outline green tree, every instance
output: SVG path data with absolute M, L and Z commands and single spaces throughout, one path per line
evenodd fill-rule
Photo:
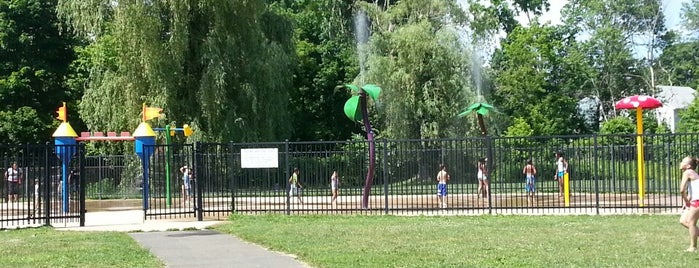
M 90 128 L 98 130 L 117 130 L 134 129 L 139 120 L 141 103 L 164 108 L 168 122 L 189 123 L 195 127 L 202 139 L 216 141 L 242 141 L 277 140 L 288 138 L 291 130 L 288 100 L 288 88 L 291 83 L 294 58 L 291 19 L 279 5 L 265 1 L 215 1 L 197 0 L 175 1 L 120 1 L 116 4 L 106 0 L 60 0 L 58 7 L 59 15 L 79 33 L 95 40 L 85 54 L 83 69 L 89 72 L 90 81 L 85 85 L 85 93 L 79 110 Z
M 356 47 L 352 38 L 353 32 L 352 20 L 354 7 L 354 0 L 303 0 L 290 2 L 287 7 L 294 22 L 294 37 L 298 67 L 294 69 L 293 84 L 290 91 L 290 101 L 294 132 L 291 140 L 345 140 L 350 138 L 353 132 L 358 134 L 361 130 L 358 125 L 342 118 L 342 105 L 347 98 L 348 94 L 347 90 L 338 90 L 335 85 L 349 83 L 357 76 L 358 70 Z
M 514 119 L 513 124 L 509 127 L 507 128 L 506 133 L 505 133 L 507 137 L 528 137 L 533 135 L 534 131 L 524 118 L 519 117 Z
M 675 132 L 682 133 L 692 133 L 699 132 L 699 102 L 696 98 L 695 101 L 688 107 L 683 111 L 680 112 L 679 115 L 681 119 L 676 126 Z
M 382 104 L 379 108 L 380 112 L 379 134 L 387 138 L 434 138 L 463 136 L 466 129 L 462 121 L 455 116 L 464 104 L 473 102 L 473 93 L 468 76 L 470 68 L 469 52 L 458 34 L 456 25 L 463 16 L 463 12 L 455 2 L 431 0 L 403 0 L 385 10 L 370 10 L 373 34 L 370 40 L 370 50 L 367 69 L 366 81 L 375 83 L 383 89 Z
M 699 86 L 699 79 L 697 76 L 699 59 L 697 59 L 699 46 L 699 41 L 693 40 L 679 43 L 673 43 L 665 49 L 660 57 L 659 62 L 660 67 L 663 71 L 663 77 L 662 81 L 668 85 L 687 86 L 697 89 Z M 699 132 L 699 97 L 679 114 L 681 120 L 677 123 L 675 132 L 686 133 Z M 693 0 L 683 4 L 682 13 L 685 28 L 695 32 L 699 31 L 699 0 Z
M 628 117 L 620 116 L 610 119 L 602 124 L 600 130 L 600 134 L 610 136 L 604 136 L 601 142 L 603 144 L 626 145 L 635 144 L 635 136 L 633 136 L 636 132 L 636 126 L 633 120 Z M 619 135 L 629 135 L 624 137 L 620 137 Z
M 499 35 L 499 31 L 503 31 L 509 35 L 520 23 L 515 19 L 519 15 L 524 14 L 529 24 L 535 19 L 544 13 L 549 10 L 550 4 L 548 0 L 516 0 L 512 1 L 498 0 L 491 0 L 487 1 L 477 0 L 467 0 L 465 3 L 468 7 L 470 18 L 470 28 L 476 39 L 485 40 L 490 40 L 494 35 Z
M 699 74 L 699 41 L 688 41 L 688 42 L 673 44 L 667 47 L 659 57 L 658 61 L 661 72 L 659 82 L 664 85 L 677 86 L 688 86 L 694 88 L 699 88 L 699 77 L 696 76 Z
M 22 0 L 0 0 L 0 102 L 4 104 L 1 109 L 4 124 L 16 125 L 9 132 L 0 136 L 0 143 L 33 142 L 50 141 L 52 129 L 55 125 L 54 112 L 63 100 L 73 103 L 83 92 L 68 90 L 63 79 L 69 72 L 69 66 L 75 56 L 72 48 L 77 42 L 73 37 L 60 31 L 62 26 L 55 14 L 56 1 Z M 20 130 L 26 133 L 16 132 Z
M 524 119 L 531 127 L 535 136 L 542 135 L 553 135 L 570 134 L 581 131 L 584 127 L 577 115 L 577 99 L 573 98 L 572 92 L 579 79 L 576 74 L 571 71 L 565 59 L 568 54 L 567 48 L 574 46 L 574 40 L 568 39 L 564 28 L 540 25 L 536 22 L 527 28 L 518 26 L 503 42 L 502 48 L 496 51 L 493 61 L 494 77 L 495 81 L 494 104 L 504 113 L 510 116 Z
M 695 32 L 699 31 L 699 0 L 691 0 L 690 2 L 686 2 L 682 3 L 682 9 L 681 16 L 683 20 L 685 28 Z
M 46 134 L 52 129 L 48 129 L 46 123 L 42 121 L 34 108 L 25 106 L 13 111 L 0 111 L 0 143 L 10 143 L 14 144 L 31 143 L 35 143 L 38 141 L 48 141 Z
M 653 94 L 655 90 L 655 74 L 652 68 L 655 60 L 653 52 L 660 47 L 662 43 L 660 39 L 664 34 L 661 4 L 658 0 L 572 0 L 562 9 L 562 17 L 565 25 L 571 28 L 577 37 L 583 40 L 580 47 L 586 60 L 585 83 L 581 85 L 582 90 L 576 94 L 580 97 L 590 97 L 599 101 L 598 108 L 599 116 L 605 120 L 616 115 L 616 111 L 613 107 L 614 103 L 623 97 L 636 94 Z M 645 61 L 640 61 L 634 58 L 633 47 L 640 42 L 647 45 L 649 55 Z

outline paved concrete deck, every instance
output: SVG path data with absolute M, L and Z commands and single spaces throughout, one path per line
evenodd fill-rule
M 151 220 L 144 220 L 144 212 L 141 210 L 130 210 L 126 211 L 110 211 L 90 212 L 86 213 L 85 220 L 85 227 L 80 227 L 76 222 L 62 223 L 56 223 L 52 224 L 57 230 L 74 231 L 106 231 L 129 232 L 175 231 L 184 230 L 205 229 L 216 224 L 222 223 L 224 221 L 197 221 L 194 219 L 173 219 Z

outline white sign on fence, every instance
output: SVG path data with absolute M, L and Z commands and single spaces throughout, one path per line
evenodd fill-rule
M 278 168 L 278 148 L 255 148 L 253 149 L 241 149 L 241 168 Z

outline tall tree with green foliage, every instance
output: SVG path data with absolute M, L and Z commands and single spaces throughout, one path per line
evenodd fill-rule
M 654 91 L 655 75 L 652 70 L 646 69 L 653 66 L 654 59 L 646 61 L 641 61 L 635 58 L 633 49 L 637 45 L 643 43 L 653 52 L 661 43 L 659 40 L 664 33 L 661 5 L 658 0 L 572 0 L 562 9 L 562 17 L 564 24 L 576 33 L 576 37 L 582 40 L 581 48 L 586 59 L 588 70 L 579 97 L 590 97 L 598 101 L 598 112 L 603 121 L 616 115 L 616 111 L 613 107 L 614 103 L 623 97 L 642 93 L 651 95 Z
M 694 133 L 699 132 L 699 101 L 696 100 L 691 104 L 683 111 L 679 115 L 681 119 L 676 126 L 675 132 L 682 133 Z
M 342 105 L 347 98 L 349 92 L 334 87 L 339 84 L 350 83 L 357 75 L 359 71 L 357 60 L 356 48 L 353 37 L 353 28 L 354 0 L 303 0 L 301 1 L 288 1 L 287 8 L 294 22 L 294 40 L 298 67 L 294 69 L 293 84 L 290 89 L 290 111 L 292 115 L 293 125 L 292 140 L 345 140 L 350 138 L 353 132 L 358 134 L 361 130 L 358 125 L 342 118 Z
M 72 36 L 60 30 L 63 26 L 57 18 L 55 13 L 56 1 L 30 0 L 0 0 L 0 101 L 3 105 L 0 109 L 1 125 L 0 143 L 35 143 L 51 140 L 51 134 L 55 125 L 54 112 L 62 101 L 73 103 L 83 92 L 69 90 L 63 80 L 69 72 L 69 66 L 75 57 L 73 47 L 78 43 Z
M 189 123 L 196 128 L 201 138 L 212 141 L 244 141 L 277 140 L 288 138 L 291 131 L 287 89 L 291 85 L 294 57 L 291 20 L 282 8 L 267 1 L 216 1 L 210 0 L 154 1 L 60 0 L 58 7 L 59 15 L 79 33 L 92 38 L 94 42 L 83 54 L 81 69 L 88 73 L 90 78 L 85 84 L 85 93 L 80 108 L 81 115 L 92 130 L 126 130 L 135 128 L 141 104 L 164 107 L 168 122 Z
M 480 0 L 466 0 L 465 3 L 468 9 L 468 13 L 470 17 L 470 28 L 476 39 L 491 39 L 496 35 L 500 35 L 501 31 L 507 35 L 514 31 L 516 27 L 522 25 L 517 21 L 516 17 L 523 14 L 527 19 L 527 23 L 531 24 L 534 20 L 545 12 L 549 10 L 550 4 L 548 0 L 516 0 L 512 1 L 502 0 L 490 0 L 486 1 Z
M 682 3 L 682 7 L 681 16 L 684 22 L 685 28 L 695 33 L 699 32 L 699 0 L 690 0 L 692 1 Z
M 676 86 L 688 86 L 696 89 L 699 88 L 699 41 L 688 41 L 686 42 L 673 44 L 667 47 L 659 57 L 658 60 L 658 68 L 661 69 L 659 83 L 663 85 Z
M 367 68 L 366 82 L 377 83 L 384 91 L 380 115 L 379 134 L 386 138 L 435 138 L 464 136 L 466 127 L 456 116 L 464 104 L 473 102 L 473 92 L 469 79 L 470 63 L 469 52 L 456 30 L 464 15 L 456 1 L 420 0 L 403 0 L 385 10 L 377 9 L 370 10 L 372 25 L 372 33 Z
M 577 115 L 577 100 L 571 94 L 576 83 L 576 76 L 566 60 L 569 48 L 574 45 L 575 40 L 568 38 L 567 33 L 563 27 L 554 27 L 535 23 L 528 27 L 518 27 L 503 41 L 502 48 L 495 52 L 493 62 L 494 76 L 496 87 L 494 94 L 495 105 L 505 114 L 525 120 L 531 127 L 534 135 L 561 135 L 579 132 L 584 128 Z
M 665 49 L 660 57 L 659 64 L 664 73 L 662 81 L 667 85 L 676 86 L 688 86 L 695 89 L 699 88 L 699 41 L 695 36 L 686 41 L 674 43 Z M 679 115 L 681 119 L 676 126 L 675 132 L 684 133 L 690 133 L 699 132 L 699 98 L 696 98 L 685 110 L 681 111 Z M 683 3 L 682 14 L 685 29 L 689 30 L 696 34 L 699 30 L 699 0 L 693 0 L 687 3 Z

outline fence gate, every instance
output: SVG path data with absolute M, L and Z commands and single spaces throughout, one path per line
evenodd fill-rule
M 85 184 L 80 175 L 83 171 L 84 155 L 84 145 L 64 145 L 60 147 L 61 154 L 58 153 L 58 147 L 51 144 L 42 144 L 38 145 L 0 145 L 0 163 L 3 175 L 12 168 L 15 179 L 11 184 L 5 176 L 0 184 L 0 229 L 47 225 L 78 224 L 84 227 L 85 221 Z M 70 164 L 63 170 L 61 166 L 62 160 L 59 155 L 64 158 L 71 158 Z M 65 170 L 65 180 L 62 174 Z
M 233 180 L 235 161 L 235 156 L 232 144 L 204 143 L 197 143 L 195 149 L 195 171 L 196 207 L 199 208 L 197 215 L 198 220 L 202 220 L 206 218 L 220 220 L 225 219 L 235 210 L 233 189 L 234 190 Z
M 144 150 L 152 150 L 153 154 L 150 158 L 147 173 L 148 176 L 143 176 L 143 205 L 146 219 L 196 218 L 198 209 L 197 194 L 196 173 L 197 167 L 194 161 L 194 146 L 191 144 L 173 144 L 169 145 L 163 145 L 147 146 Z

